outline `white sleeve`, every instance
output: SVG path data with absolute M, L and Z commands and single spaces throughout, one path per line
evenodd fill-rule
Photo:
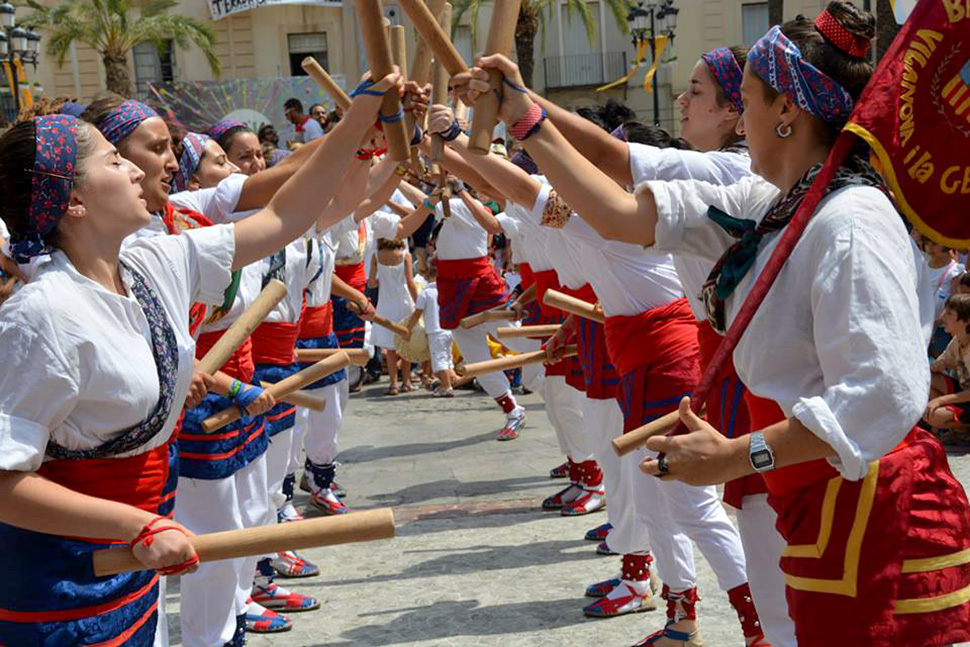
M 707 152 L 673 149 L 661 149 L 647 145 L 635 143 L 629 143 L 631 174 L 635 184 L 653 180 L 695 179 L 725 185 L 733 184 L 746 174 L 745 167 L 750 168 L 750 163 L 746 157 L 737 153 Z
M 47 320 L 30 322 L 29 327 L 15 318 L 0 321 L 0 351 L 4 368 L 0 375 L 0 470 L 34 471 L 40 467 L 44 457 L 51 430 L 63 422 L 74 407 L 78 397 L 77 371 L 69 370 L 67 361 L 51 341 L 55 334 Z
M 169 196 L 169 200 L 176 206 L 193 210 L 205 216 L 214 223 L 218 224 L 229 222 L 233 213 L 237 210 L 244 186 L 248 176 L 240 173 L 235 173 L 224 179 L 215 187 L 193 191 L 184 191 Z
M 520 224 L 518 220 L 505 212 L 501 212 L 495 215 L 504 233 L 511 238 L 519 235 L 520 229 Z
M 423 311 L 427 309 L 428 294 L 428 290 L 426 289 L 420 292 L 416 301 L 415 302 L 415 309 Z
M 758 178 L 746 178 L 730 186 L 721 186 L 693 180 L 683 180 L 667 182 L 653 181 L 645 182 L 637 187 L 638 192 L 648 189 L 654 194 L 657 210 L 657 224 L 655 230 L 655 247 L 661 251 L 716 262 L 721 256 L 736 240 L 708 217 L 708 210 L 713 206 L 736 218 L 758 219 L 764 215 L 763 209 L 777 193 L 777 189 Z
M 333 239 L 336 240 L 350 231 L 356 231 L 360 224 L 356 222 L 354 214 L 351 214 L 334 224 L 326 230 L 326 233 L 330 233 Z
M 391 240 L 396 239 L 401 218 L 395 214 L 382 211 L 376 211 L 370 218 L 371 229 L 375 238 L 383 238 Z
M 0 218 L 0 236 L 6 241 L 9 237 L 9 231 L 4 221 Z
M 810 294 L 791 297 L 812 299 L 812 333 L 825 385 L 822 394 L 797 399 L 791 414 L 838 452 L 838 460 L 831 461 L 848 480 L 860 480 L 867 472 L 869 462 L 886 454 L 905 437 L 924 412 L 929 392 L 929 369 L 918 312 L 915 272 L 909 265 L 910 252 L 900 234 L 894 235 L 878 219 L 887 217 L 885 210 L 874 217 L 857 217 L 835 234 L 819 238 L 812 251 L 820 256 Z M 863 204 L 855 212 L 867 210 Z

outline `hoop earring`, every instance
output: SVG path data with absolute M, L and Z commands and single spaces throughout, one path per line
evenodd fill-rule
M 780 138 L 784 139 L 788 138 L 792 135 L 793 131 L 791 125 L 786 125 L 779 123 L 776 127 L 776 135 Z

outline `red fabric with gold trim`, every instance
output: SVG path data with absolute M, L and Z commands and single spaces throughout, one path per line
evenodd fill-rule
M 874 72 L 846 128 L 865 139 L 870 145 L 892 190 L 898 207 L 921 232 L 941 244 L 962 249 L 970 246 L 970 220 L 966 216 L 966 207 L 970 192 L 970 164 L 965 151 L 970 150 L 970 50 L 965 46 L 970 40 L 970 8 L 964 0 L 921 1 L 912 12 Z
M 786 577 L 789 612 L 795 622 L 799 647 L 829 647 L 834 642 L 869 647 L 897 647 L 902 646 L 939 647 L 970 640 L 970 605 L 960 593 L 970 587 L 970 556 L 962 553 L 970 548 L 970 509 L 963 488 L 951 474 L 941 444 L 928 433 L 916 427 L 898 447 L 874 464 L 867 478 L 853 483 L 840 478 L 825 479 L 784 496 L 770 496 L 769 501 L 778 513 L 777 528 L 789 545 L 780 562 Z M 925 561 L 929 558 L 947 558 L 958 563 L 946 568 Z M 927 612 L 913 613 L 922 605 L 929 605 Z M 942 596 L 955 595 L 954 601 Z
M 708 422 L 727 437 L 734 438 L 749 434 L 752 430 L 751 422 L 745 397 L 746 389 L 737 374 L 733 363 L 733 359 L 729 357 L 716 378 L 706 400 Z M 742 509 L 744 496 L 768 493 L 767 485 L 760 474 L 753 474 L 725 483 L 722 500 L 736 509 Z M 701 371 L 705 371 L 723 337 L 716 332 L 708 321 L 697 322 L 697 337 L 700 351 Z
M 298 335 L 298 339 L 315 339 L 327 337 L 334 331 L 333 324 L 333 314 L 332 303 L 328 301 L 327 303 L 321 306 L 311 307 L 306 307 L 303 314 Z

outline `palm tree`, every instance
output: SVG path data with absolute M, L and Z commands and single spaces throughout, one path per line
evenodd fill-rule
M 534 61 L 534 42 L 541 29 L 544 33 L 546 16 L 551 17 L 556 0 L 522 0 L 515 33 L 516 53 L 519 67 L 526 85 L 531 87 L 533 79 Z M 589 7 L 587 0 L 565 0 L 564 5 L 567 16 L 578 15 L 584 25 L 587 36 L 591 42 L 595 42 L 597 38 L 596 24 Z M 482 0 L 455 0 L 454 24 L 457 25 L 462 16 L 466 11 L 470 12 L 471 25 L 474 33 Z M 631 7 L 629 0 L 605 0 L 623 34 L 628 32 L 626 17 Z
M 132 0 L 67 0 L 54 7 L 44 6 L 36 0 L 25 0 L 25 4 L 35 11 L 23 22 L 30 27 L 47 32 L 47 50 L 59 67 L 63 65 L 73 43 L 77 42 L 89 46 L 100 54 L 105 68 L 107 89 L 122 96 L 131 96 L 133 88 L 128 65 L 128 55 L 133 47 L 141 43 L 150 42 L 161 48 L 170 39 L 179 47 L 186 48 L 193 43 L 202 50 L 212 71 L 217 75 L 221 73 L 221 63 L 214 51 L 215 34 L 208 25 L 195 18 L 167 13 L 179 4 L 177 0 L 149 0 L 140 6 L 140 15 L 136 18 L 130 15 Z

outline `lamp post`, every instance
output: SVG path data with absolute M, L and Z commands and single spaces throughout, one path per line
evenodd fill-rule
M 19 78 L 16 63 L 18 58 L 23 62 L 29 62 L 36 68 L 39 52 L 40 35 L 35 32 L 16 26 L 15 7 L 9 3 L 3 1 L 0 5 L 0 59 L 6 59 L 10 67 L 11 76 L 13 80 L 13 93 L 15 111 L 18 115 L 20 111 Z
M 653 62 L 657 60 L 657 36 L 665 36 L 672 41 L 676 27 L 679 8 L 673 6 L 673 0 L 641 0 L 632 7 L 627 17 L 633 37 L 633 44 L 636 49 L 644 42 L 649 42 Z M 654 120 L 655 125 L 660 126 L 658 84 L 654 78 L 653 89 L 653 98 Z

